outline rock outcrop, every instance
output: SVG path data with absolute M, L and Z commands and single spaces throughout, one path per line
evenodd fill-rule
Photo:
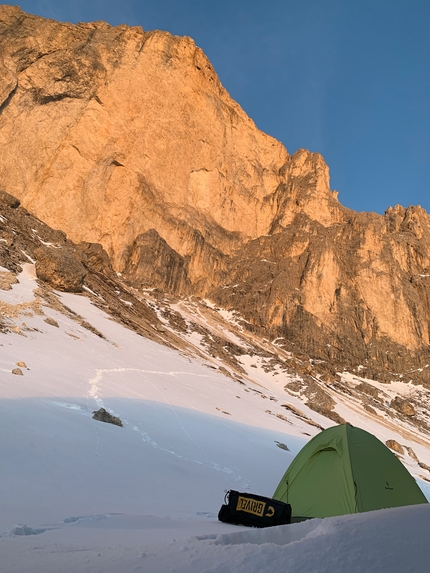
M 95 420 L 104 422 L 123 427 L 123 424 L 120 418 L 109 413 L 105 408 L 102 407 L 98 410 L 93 412 L 93 414 L 92 418 Z
M 10 194 L 5 192 L 5 191 L 0 190 L 0 205 L 4 207 L 9 207 L 15 209 L 19 207 L 20 203 L 20 201 L 15 197 Z
M 107 254 L 99 244 L 85 243 L 75 244 L 69 240 L 63 232 L 53 229 L 32 215 L 23 207 L 4 204 L 0 204 L 0 265 L 4 270 L 0 274 L 0 289 L 8 290 L 19 282 L 19 276 L 24 266 L 33 263 L 39 285 L 35 292 L 35 299 L 27 303 L 13 304 L 0 303 L 0 332 L 21 332 L 22 326 L 14 325 L 10 319 L 26 312 L 44 315 L 42 306 L 45 305 L 66 314 L 97 335 L 102 336 L 97 330 L 61 303 L 53 290 L 82 291 L 92 298 L 93 303 L 101 308 L 113 318 L 147 338 L 172 346 L 182 348 L 180 340 L 168 332 L 163 331 L 162 324 L 154 310 L 144 301 L 130 293 L 130 289 L 112 270 Z M 58 322 L 50 317 L 45 317 L 44 323 L 59 328 Z M 16 200 L 7 202 L 15 204 Z
M 280 142 L 261 132 L 223 88 L 206 56 L 190 38 L 122 26 L 112 27 L 102 22 L 72 25 L 30 16 L 14 6 L 1 6 L 0 15 L 0 187 L 9 195 L 0 196 L 0 202 L 11 196 L 52 227 L 63 230 L 74 243 L 102 245 L 111 262 L 83 246 L 81 249 L 101 273 L 119 273 L 135 288 L 155 288 L 181 296 L 195 295 L 212 299 L 216 304 L 240 313 L 247 328 L 303 352 L 320 363 L 331 363 L 330 378 L 338 368 L 355 369 L 368 378 L 430 381 L 429 365 L 430 283 L 430 218 L 421 207 L 390 207 L 383 217 L 374 213 L 356 213 L 343 207 L 330 187 L 328 167 L 320 155 L 301 149 L 291 156 Z
M 390 406 L 400 413 L 406 416 L 415 416 L 415 409 L 413 405 L 408 401 L 399 397 L 400 396 L 397 396 L 393 399 Z
M 403 456 L 405 452 L 403 446 L 393 439 L 388 439 L 385 443 L 386 446 L 397 453 Z
M 54 247 L 45 247 L 37 249 L 36 253 L 37 258 L 35 268 L 37 276 L 39 279 L 47 283 L 52 287 L 59 290 L 69 292 L 82 292 L 83 284 L 87 271 L 79 259 L 73 251 L 66 248 L 57 249 Z
M 312 221 L 305 215 L 299 216 L 281 232 L 248 242 L 230 261 L 230 282 L 212 293 L 218 304 L 236 309 L 256 327 L 268 328 L 274 337 L 282 337 L 300 344 L 315 358 L 359 368 L 364 376 L 389 380 L 394 372 L 404 372 L 418 366 L 424 367 L 420 374 L 423 379 L 429 380 L 428 364 L 430 279 L 430 218 L 421 207 L 397 208 L 388 210 L 385 216 L 344 211 L 344 219 L 326 227 Z

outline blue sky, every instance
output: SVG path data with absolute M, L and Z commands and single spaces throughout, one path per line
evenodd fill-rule
M 209 57 L 225 87 L 253 119 L 259 128 L 282 141 L 290 153 L 301 147 L 320 152 L 330 167 L 332 188 L 338 190 L 341 203 L 353 209 L 383 213 L 391 204 L 420 205 L 430 212 L 430 2 L 423 0 L 123 0 L 21 0 L 20 7 L 27 12 L 64 21 L 106 20 L 113 25 L 123 23 L 142 26 L 145 30 L 162 29 L 180 35 L 190 35 Z

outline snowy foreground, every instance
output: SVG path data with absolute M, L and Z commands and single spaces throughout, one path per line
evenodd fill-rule
M 299 423 L 288 423 L 266 412 L 269 407 L 275 408 L 275 401 L 264 400 L 247 385 L 241 385 L 207 365 L 142 338 L 109 319 L 83 296 L 61 295 L 63 302 L 105 335 L 104 340 L 61 313 L 45 308 L 43 317 L 34 312 L 10 318 L 20 331 L 0 335 L 0 508 L 0 573 L 134 572 L 241 573 L 273 572 L 422 573 L 430 571 L 430 504 L 320 520 L 262 530 L 230 526 L 216 521 L 226 488 L 271 496 L 290 461 L 316 429 Z M 0 300 L 9 305 L 32 301 L 35 282 L 28 269 L 11 291 L 0 291 Z M 92 412 L 102 406 L 123 420 L 124 428 L 92 420 Z M 271 397 L 282 399 L 282 381 L 266 381 Z M 22 377 L 11 373 L 17 362 L 25 362 Z M 58 327 L 45 323 L 46 316 L 58 322 Z M 429 488 L 420 480 L 420 486 L 429 498 Z M 357 424 L 372 431 L 357 415 Z M 426 452 L 414 443 L 424 460 Z M 277 446 L 277 442 L 288 447 L 290 452 Z

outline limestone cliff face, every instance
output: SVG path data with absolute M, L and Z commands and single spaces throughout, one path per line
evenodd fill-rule
M 331 198 L 326 167 L 322 159 L 305 152 L 293 162 L 282 144 L 261 132 L 222 87 L 209 61 L 189 37 L 179 38 L 164 32 L 145 33 L 141 28 L 111 27 L 104 23 L 69 25 L 30 16 L 11 6 L 3 6 L 0 13 L 0 51 L 2 62 L 0 144 L 7 152 L 0 164 L 0 179 L 7 190 L 20 198 L 25 206 L 66 231 L 72 240 L 101 242 L 112 257 L 115 269 L 122 271 L 127 264 L 129 247 L 138 236 L 152 228 L 161 229 L 163 238 L 182 256 L 193 256 L 197 238 L 224 252 L 230 252 L 239 242 L 265 234 L 288 220 L 284 206 L 295 180 L 303 179 L 304 172 L 312 172 L 313 188 L 301 207 L 326 225 L 329 221 Z M 201 273 L 191 265 L 191 282 L 199 280 Z
M 257 328 L 269 329 L 273 336 L 283 337 L 299 345 L 315 358 L 332 361 L 342 366 L 357 367 L 363 375 L 388 379 L 395 372 L 405 374 L 409 370 L 422 365 L 421 379 L 428 379 L 430 298 L 430 218 L 421 207 L 397 207 L 387 210 L 385 216 L 345 211 L 343 219 L 327 227 L 310 220 L 306 215 L 300 215 L 280 233 L 252 240 L 231 260 L 230 282 L 211 294 L 220 305 L 236 309 Z
M 351 212 L 338 204 L 337 193 L 330 190 L 328 168 L 320 155 L 302 149 L 291 156 L 278 141 L 261 132 L 223 88 L 207 58 L 191 39 L 124 26 L 112 27 L 103 22 L 70 25 L 31 16 L 12 6 L 1 6 L 0 19 L 0 186 L 52 227 L 63 230 L 73 242 L 101 243 L 109 255 L 114 269 L 137 287 L 155 287 L 182 295 L 207 296 L 243 314 L 251 326 L 304 347 L 311 356 L 363 368 L 369 373 L 399 371 L 428 363 L 430 309 L 430 218 L 422 209 L 395 207 L 384 215 Z

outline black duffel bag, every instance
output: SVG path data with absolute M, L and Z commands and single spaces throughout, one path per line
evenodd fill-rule
M 218 519 L 223 522 L 232 524 L 256 527 L 260 528 L 287 524 L 291 523 L 291 505 L 277 500 L 249 493 L 243 493 L 231 490 L 226 493 L 225 500 L 225 504 L 222 505 L 218 515 Z

